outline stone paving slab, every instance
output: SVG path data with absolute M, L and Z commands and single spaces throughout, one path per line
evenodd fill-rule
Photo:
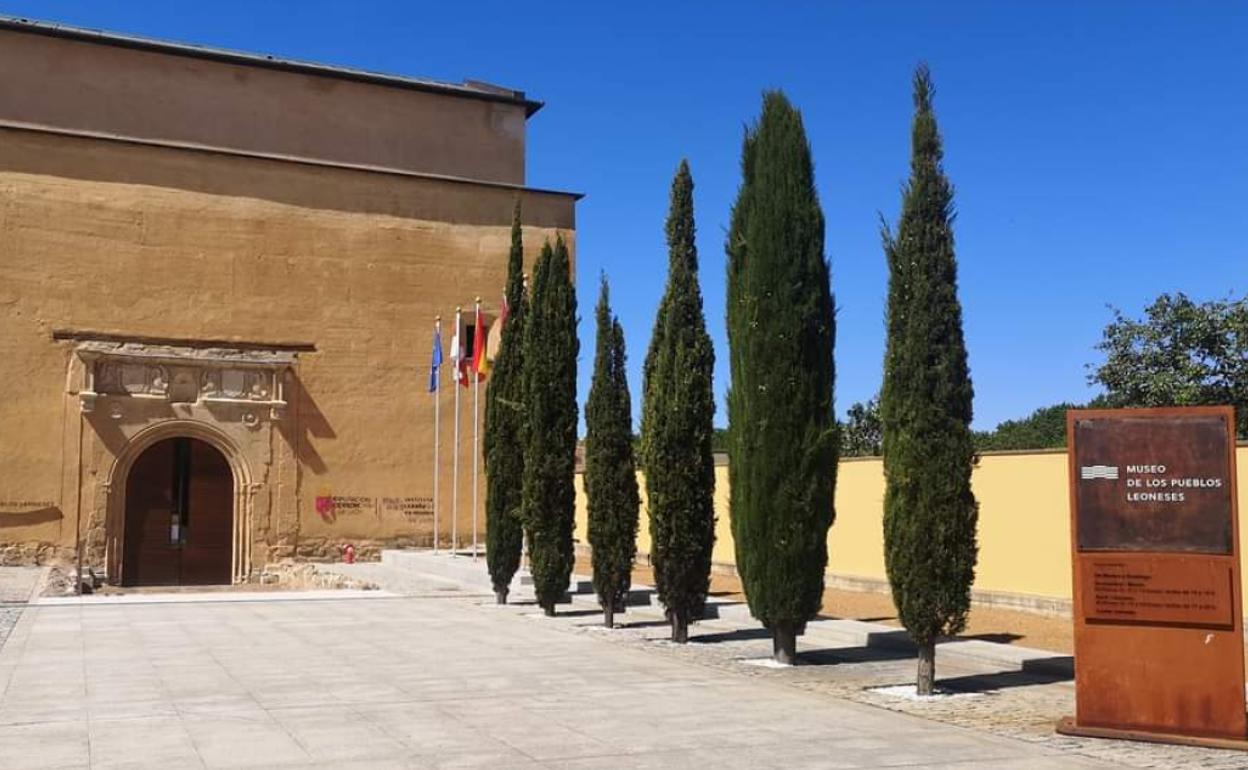
M 913 701 L 877 694 L 875 688 L 912 683 L 915 671 L 914 651 L 897 628 L 853 621 L 823 620 L 814 622 L 799 642 L 799 656 L 806 665 L 780 670 L 743 665 L 744 660 L 770 656 L 770 637 L 750 618 L 731 613 L 690 627 L 691 644 L 681 646 L 665 641 L 668 631 L 658 606 L 636 606 L 616 618 L 625 627 L 611 631 L 601 628 L 601 613 L 592 594 L 576 594 L 571 607 L 561 607 L 558 618 L 546 618 L 529 602 L 511 609 L 522 616 L 563 630 L 744 676 L 767 678 L 802 690 L 1051 747 L 1059 751 L 1073 751 L 1129 767 L 1208 768 L 1219 770 L 1248 767 L 1248 756 L 1237 752 L 1060 736 L 1053 730 L 1058 719 L 1074 712 L 1073 660 L 1067 655 L 975 640 L 940 644 L 937 655 L 938 684 L 976 697 Z M 385 573 L 377 575 L 379 585 L 388 586 Z
M 424 549 L 383 550 L 381 563 L 346 565 L 319 565 L 320 569 L 339 572 L 350 577 L 362 577 L 401 593 L 411 581 L 449 582 L 484 591 L 490 590 L 490 580 L 483 558 L 474 562 L 470 557 L 443 552 L 436 554 Z M 1048 651 L 981 640 L 957 640 L 941 643 L 941 657 L 1010 669 L 1024 669 L 1036 673 L 1073 677 L 1073 658 Z M 830 646 L 883 648 L 912 653 L 914 648 L 906 632 L 896 627 L 850 619 L 822 618 L 808 623 L 807 638 Z M 756 625 L 745 603 L 722 597 L 707 597 L 707 627 L 751 627 Z M 629 608 L 635 614 L 663 617 L 654 588 L 635 584 L 630 594 Z M 590 608 L 599 607 L 589 576 L 573 575 L 567 603 L 577 607 Z M 511 601 L 533 603 L 534 597 L 525 573 L 518 573 L 513 582 Z
M 395 598 L 401 594 L 380 590 L 333 589 L 312 590 L 252 591 L 243 590 L 223 591 L 181 591 L 166 593 L 152 593 L 92 594 L 80 596 L 44 597 L 35 599 L 32 604 L 40 606 L 89 606 L 139 604 L 164 604 L 304 601 L 357 599 L 372 599 Z
M 615 768 L 680 767 L 1036 767 L 1094 768 L 1115 766 L 1067 748 L 1045 746 L 898 713 L 802 689 L 786 681 L 753 675 L 738 664 L 721 668 L 648 640 L 588 630 L 586 616 L 542 617 L 530 606 L 497 608 L 486 597 L 443 592 L 423 597 L 284 600 L 58 604 L 29 606 L 0 654 L 0 767 L 153 767 L 499 767 Z
M 36 567 L 0 567 L 0 603 L 4 604 L 28 602 L 42 581 L 46 572 L 46 568 Z
M 0 646 L 2 646 L 21 616 L 24 606 L 32 599 L 42 583 L 47 570 L 40 567 L 0 567 Z M 0 768 L 5 766 L 0 762 Z

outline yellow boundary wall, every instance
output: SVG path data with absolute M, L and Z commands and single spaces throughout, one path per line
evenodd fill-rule
M 988 453 L 982 456 L 971 480 L 979 506 L 979 557 L 974 588 L 977 601 L 1051 612 L 1069 612 L 1071 581 L 1067 455 L 1065 451 Z M 836 495 L 837 519 L 829 534 L 829 584 L 864 590 L 885 590 L 886 582 L 883 553 L 882 520 L 884 481 L 880 458 L 852 458 L 840 463 Z M 734 549 L 729 522 L 727 465 L 717 464 L 715 504 L 717 519 L 713 562 L 721 569 L 734 569 Z M 1248 446 L 1237 447 L 1237 489 L 1241 516 L 1248 511 Z M 577 475 L 576 537 L 579 544 L 587 544 L 587 517 L 581 474 Z M 638 540 L 638 561 L 645 564 L 650 546 L 643 477 L 638 474 L 642 492 L 642 519 Z M 1248 543 L 1244 534 L 1248 527 L 1241 526 L 1241 554 Z

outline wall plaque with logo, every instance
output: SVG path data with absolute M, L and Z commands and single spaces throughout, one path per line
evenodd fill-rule
M 1230 407 L 1068 411 L 1067 418 L 1074 582 L 1076 715 L 1058 724 L 1063 733 L 1248 748 L 1248 721 L 1245 714 L 1243 627 L 1235 485 L 1235 415 Z

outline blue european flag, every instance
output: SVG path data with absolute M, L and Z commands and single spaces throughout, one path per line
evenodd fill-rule
M 432 393 L 438 391 L 439 387 L 439 373 L 443 360 L 442 346 L 440 330 L 440 326 L 435 326 L 433 339 L 432 356 L 428 392 Z

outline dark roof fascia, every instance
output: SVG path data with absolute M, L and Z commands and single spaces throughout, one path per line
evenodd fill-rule
M 260 68 L 354 81 L 384 86 L 524 106 L 527 118 L 543 107 L 543 102 L 525 98 L 523 92 L 501 93 L 432 80 L 400 76 L 271 56 L 175 42 L 89 29 L 4 15 L 0 15 L 0 30 L 42 35 L 92 43 Z

